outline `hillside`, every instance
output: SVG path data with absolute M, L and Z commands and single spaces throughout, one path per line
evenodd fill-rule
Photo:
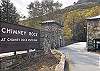
M 60 10 L 54 11 L 53 13 L 49 13 L 45 15 L 31 19 L 26 20 L 22 21 L 21 20 L 21 25 L 29 26 L 30 27 L 35 27 L 36 28 L 41 25 L 38 24 L 42 22 L 42 21 L 49 20 L 53 20 L 51 19 L 56 20 L 60 22 L 63 22 L 64 20 L 63 15 L 64 17 L 64 13 L 68 12 L 79 9 L 80 10 L 90 8 L 95 6 L 99 6 L 100 4 L 100 3 L 86 3 L 84 4 L 76 4 L 72 5 Z M 38 26 L 37 27 L 37 25 L 38 25 Z
M 72 36 L 75 35 L 74 38 L 76 38 L 76 39 L 81 41 L 82 40 L 86 41 L 84 39 L 86 36 L 83 35 L 86 35 L 86 32 L 84 30 L 85 25 L 84 24 L 80 24 L 80 23 L 84 23 L 85 19 L 88 17 L 99 15 L 100 15 L 100 3 L 98 2 L 86 2 L 88 3 L 83 3 L 79 4 L 77 3 L 73 5 L 67 7 L 63 9 L 55 11 L 53 13 L 51 12 L 42 16 L 31 19 L 26 20 L 20 23 L 23 25 L 27 25 L 26 26 L 38 28 L 40 29 L 41 25 L 39 23 L 43 22 L 41 21 L 50 20 L 57 20 L 59 22 L 63 22 L 64 26 L 64 35 L 67 40 L 69 40 L 73 38 Z M 78 26 L 82 27 L 77 30 L 80 30 L 80 32 L 74 33 L 72 33 L 78 29 L 76 28 L 73 29 L 73 26 L 80 27 Z M 82 34 L 83 36 L 81 36 Z M 78 37 L 79 36 L 81 37 Z
M 77 4 L 73 6 L 70 6 L 70 9 L 69 7 L 65 9 L 65 12 L 63 16 L 64 22 L 64 34 L 66 38 L 70 40 L 71 38 L 72 40 L 70 41 L 74 40 L 76 42 L 82 41 L 86 41 L 86 29 L 85 28 L 87 23 L 86 22 L 86 18 L 94 16 L 100 15 L 100 3 L 85 3 L 81 4 Z
M 93 2 L 100 2 L 100 0 L 80 0 L 76 3 L 82 3 Z

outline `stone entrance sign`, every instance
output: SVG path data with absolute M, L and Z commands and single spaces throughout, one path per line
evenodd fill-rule
M 0 22 L 0 53 L 10 52 L 17 51 L 25 50 L 32 49 L 40 49 L 40 31 L 37 29 L 26 27 L 24 26 L 11 24 L 3 23 Z

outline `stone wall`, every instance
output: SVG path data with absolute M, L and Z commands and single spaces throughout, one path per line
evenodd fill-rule
M 41 38 L 43 39 L 40 39 L 44 41 L 42 41 L 43 43 L 43 47 L 46 48 L 51 48 L 49 49 L 54 48 L 58 48 L 62 46 L 64 46 L 63 42 L 64 44 L 63 31 L 63 26 L 59 25 L 59 23 L 55 22 L 47 22 L 45 23 L 46 22 L 42 23 L 41 32 Z
M 42 51 L 36 51 L 38 52 L 33 52 L 21 54 L 17 55 L 11 56 L 0 58 L 0 71 L 27 71 L 27 69 L 30 63 L 31 65 L 33 62 L 33 65 L 35 61 L 36 63 L 36 58 L 37 58 L 42 55 L 44 55 L 44 52 Z
M 88 48 L 94 48 L 95 47 L 96 49 L 95 44 L 95 39 L 100 39 L 100 20 L 96 19 L 97 20 L 89 20 L 87 24 L 87 42 Z

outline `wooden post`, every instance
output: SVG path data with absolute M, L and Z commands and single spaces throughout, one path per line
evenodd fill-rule
M 27 53 L 29 53 L 29 50 L 27 50 Z
M 95 38 L 95 52 L 97 48 L 97 40 Z
M 2 63 L 2 59 L 0 59 L 0 69 L 2 68 L 2 64 L 1 63 Z
M 16 56 L 17 55 L 15 50 L 14 55 Z
M 27 56 L 30 61 L 31 58 L 31 54 L 29 50 L 27 50 L 27 55 L 29 56 Z

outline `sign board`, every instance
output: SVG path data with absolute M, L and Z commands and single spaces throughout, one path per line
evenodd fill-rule
M 31 49 L 40 49 L 40 31 L 38 29 L 30 28 L 24 26 L 11 24 L 3 23 L 0 22 L 0 53 L 11 52 L 15 51 L 19 51 Z

